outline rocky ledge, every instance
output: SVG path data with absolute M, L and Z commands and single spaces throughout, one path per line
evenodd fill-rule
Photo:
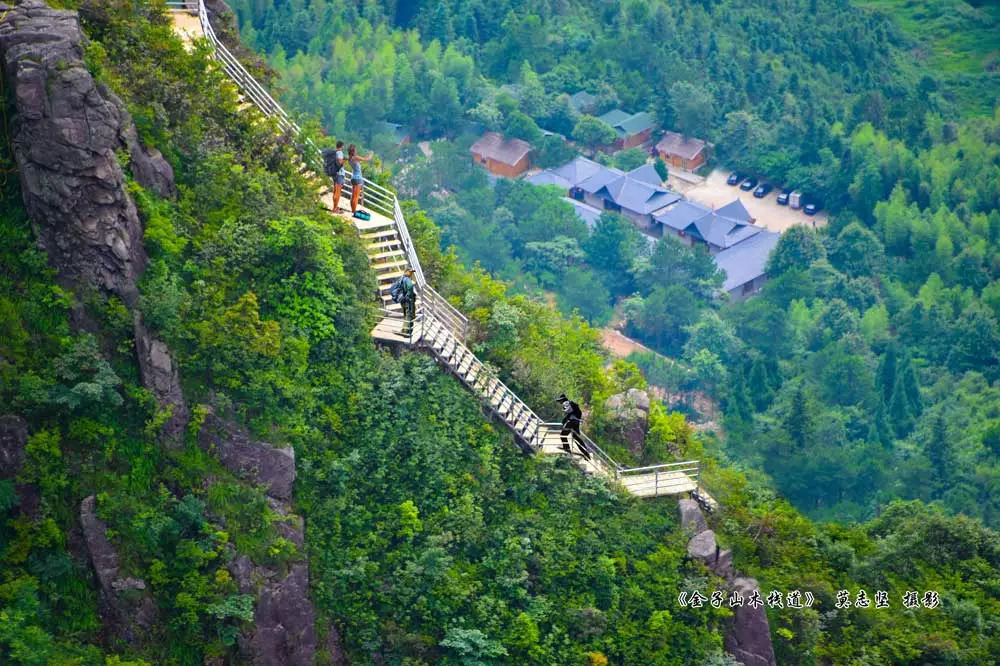
M 682 529 L 689 534 L 693 534 L 688 544 L 688 556 L 692 559 L 701 562 L 711 571 L 723 579 L 727 588 L 738 593 L 746 600 L 754 590 L 760 589 L 756 579 L 741 576 L 733 568 L 731 551 L 721 549 L 696 500 L 681 499 L 679 505 L 679 513 Z M 763 606 L 755 608 L 748 605 L 734 607 L 733 619 L 724 636 L 725 650 L 745 666 L 777 666 L 771 640 L 767 615 Z
M 156 607 L 143 580 L 131 577 L 121 577 L 118 553 L 107 537 L 105 523 L 95 514 L 96 498 L 92 495 L 83 500 L 80 509 L 80 522 L 85 539 L 88 553 L 100 587 L 100 607 L 104 626 L 113 636 L 130 644 L 140 644 L 157 621 Z

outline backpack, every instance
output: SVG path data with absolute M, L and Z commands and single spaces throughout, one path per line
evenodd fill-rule
M 336 158 L 336 151 L 330 148 L 323 150 L 322 154 L 324 166 L 324 171 L 328 176 L 333 177 L 336 175 L 339 169 L 338 161 Z
M 403 276 L 397 279 L 390 287 L 389 293 L 394 303 L 400 303 L 404 300 L 405 294 L 403 286 Z
M 371 215 L 369 212 L 362 210 L 358 210 L 352 215 L 356 218 L 366 221 L 371 221 Z

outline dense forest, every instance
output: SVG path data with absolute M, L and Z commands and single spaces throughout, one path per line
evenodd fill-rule
M 130 306 L 111 295 L 61 286 L 27 216 L 8 142 L 0 143 L 0 415 L 20 414 L 30 426 L 24 465 L 16 479 L 0 480 L 0 662 L 21 665 L 141 666 L 239 663 L 239 636 L 252 623 L 255 599 L 239 590 L 228 566 L 244 554 L 278 571 L 307 554 L 322 646 L 339 641 L 351 664 L 728 666 L 718 631 L 732 611 L 678 607 L 678 593 L 715 584 L 704 568 L 687 557 L 672 498 L 641 503 L 560 459 L 526 458 L 459 385 L 422 353 L 392 355 L 371 344 L 373 276 L 353 227 L 326 213 L 292 146 L 228 88 L 205 48 L 184 49 L 159 2 L 117 0 L 80 6 L 90 73 L 122 98 L 144 143 L 160 150 L 173 168 L 178 195 L 164 199 L 129 178 L 128 190 L 139 208 L 149 264 L 139 285 L 138 313 L 176 355 L 191 414 L 179 449 L 161 445 L 165 414 L 139 379 Z M 630 455 L 606 433 L 605 398 L 647 382 L 635 364 L 610 361 L 593 326 L 623 297 L 636 335 L 700 368 L 697 381 L 726 403 L 725 442 L 698 435 L 681 415 L 654 404 L 643 462 L 699 457 L 720 508 L 710 521 L 739 566 L 767 589 L 810 591 L 817 608 L 768 611 L 778 664 L 994 664 L 1000 651 L 1000 535 L 995 531 L 1000 431 L 997 391 L 997 211 L 987 185 L 996 182 L 997 120 L 935 124 L 933 113 L 916 134 L 927 139 L 909 154 L 909 116 L 884 127 L 859 124 L 835 153 L 848 164 L 884 173 L 870 212 L 846 206 L 829 231 L 788 233 L 772 258 L 773 283 L 747 304 L 719 308 L 709 294 L 718 277 L 704 256 L 663 241 L 652 250 L 620 217 L 607 216 L 589 233 L 551 192 L 503 182 L 480 200 L 481 175 L 457 171 L 458 151 L 412 166 L 397 186 L 418 199 L 403 206 L 430 280 L 471 318 L 475 348 L 526 400 L 555 417 L 553 396 L 564 390 L 591 407 L 588 429 L 622 459 Z M 706 26 L 724 2 L 691 6 L 601 3 L 596 17 L 567 2 L 537 3 L 539 14 L 506 12 L 506 3 L 374 3 L 357 7 L 316 2 L 253 5 L 261 18 L 247 24 L 250 45 L 283 44 L 271 59 L 292 107 L 320 115 L 330 134 L 366 137 L 387 106 L 360 104 L 400 88 L 396 75 L 380 79 L 357 54 L 397 61 L 412 104 L 459 99 L 446 116 L 435 103 L 426 108 L 426 132 L 447 131 L 466 105 L 480 109 L 484 78 L 573 76 L 559 51 L 594 43 L 612 58 L 600 68 L 609 79 L 649 74 L 644 54 L 617 47 L 624 34 L 593 40 L 590 32 L 620 16 L 650 44 Z M 293 544 L 263 490 L 235 478 L 197 439 L 208 414 L 226 414 L 258 438 L 296 452 L 295 508 L 306 518 L 306 545 Z M 94 573 L 79 545 L 79 502 L 92 494 L 126 574 L 146 580 L 161 621 L 143 645 L 107 641 Z M 867 57 L 887 64 L 875 74 L 892 78 L 892 30 L 884 20 L 859 20 L 848 6 L 813 2 L 832 15 L 817 30 L 846 30 L 854 59 L 838 71 L 818 66 L 797 85 L 884 86 L 861 64 Z M 761 16 L 750 9 L 712 39 L 673 54 L 678 68 L 733 49 L 733 36 Z M 531 67 L 502 65 L 503 48 L 543 53 L 555 7 L 575 20 L 557 33 L 567 42 Z M 889 590 L 892 609 L 834 609 L 837 590 Z M 535 287 L 558 290 L 561 310 L 497 278 L 522 266 Z M 488 233 L 508 244 L 447 248 L 478 214 Z M 904 610 L 899 603 L 907 590 L 940 591 L 940 608 Z M 580 252 L 554 257 L 552 229 L 530 215 L 540 207 Z M 772 489 L 759 464 L 794 504 L 824 517 L 865 519 L 857 524 L 812 522 Z M 837 34 L 817 37 L 793 56 L 803 69 Z M 457 190 L 435 209 L 427 182 Z M 762 28 L 744 36 L 762 50 L 775 31 Z M 21 486 L 38 488 L 38 506 L 21 506 Z M 443 29 L 437 43 L 399 26 Z M 753 101 L 740 81 L 717 94 Z M 790 2 L 789 18 L 803 21 L 808 3 Z M 4 119 L 14 122 L 14 103 L 7 93 Z
M 762 468 L 799 507 L 818 518 L 867 519 L 891 498 L 922 498 L 1000 526 L 997 393 L 1000 347 L 1000 121 L 995 67 L 988 58 L 998 18 L 991 6 L 964 6 L 946 23 L 942 7 L 872 3 L 886 12 L 817 1 L 780 3 L 780 15 L 746 2 L 666 3 L 369 3 L 360 8 L 296 2 L 234 3 L 246 39 L 269 53 L 292 105 L 319 113 L 329 133 L 350 136 L 344 117 L 405 123 L 415 135 L 460 137 L 454 142 L 435 142 L 431 158 L 410 150 L 396 182 L 429 212 L 460 256 L 532 293 L 548 292 L 563 313 L 578 312 L 596 326 L 623 319 L 628 333 L 693 370 L 669 373 L 667 390 L 703 389 L 725 405 L 727 450 L 733 459 Z M 723 163 L 804 189 L 826 200 L 835 216 L 819 235 L 799 229 L 785 236 L 772 261 L 772 283 L 759 299 L 724 307 L 712 295 L 722 278 L 708 258 L 668 240 L 651 247 L 625 220 L 606 214 L 590 232 L 558 194 L 516 182 L 492 185 L 467 159 L 469 122 L 538 141 L 541 128 L 573 136 L 574 118 L 563 96 L 583 88 L 597 94 L 601 106 L 655 111 L 662 125 L 713 139 Z M 541 141 L 540 158 L 568 159 L 564 144 Z M 362 134 L 389 157 L 400 153 L 385 137 Z M 934 45 L 927 53 L 913 47 L 916 40 Z M 976 44 L 953 35 L 981 34 Z M 794 419 L 807 425 L 794 434 Z

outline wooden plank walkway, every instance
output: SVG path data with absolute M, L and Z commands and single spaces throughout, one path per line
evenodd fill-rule
M 372 268 L 375 273 L 382 316 L 370 333 L 376 342 L 394 345 L 411 345 L 427 349 L 461 381 L 514 435 L 520 445 L 530 452 L 563 456 L 570 455 L 583 472 L 619 483 L 636 497 L 650 497 L 688 493 L 708 497 L 706 492 L 698 488 L 698 463 L 680 463 L 633 470 L 623 469 L 584 435 L 591 456 L 587 458 L 580 454 L 576 441 L 571 444 L 571 455 L 562 450 L 559 424 L 546 423 L 512 391 L 464 343 L 464 333 L 453 325 L 455 317 L 465 319 L 431 289 L 418 290 L 418 315 L 410 336 L 401 335 L 403 323 L 401 306 L 392 302 L 389 292 L 392 283 L 410 266 L 402 235 L 395 219 L 362 204 L 361 208 L 371 213 L 371 220 L 360 220 L 346 212 L 336 213 L 331 186 L 321 193 L 322 202 L 331 214 L 348 218 L 365 244 Z M 171 13 L 175 29 L 186 44 L 206 36 L 198 16 L 175 7 Z M 350 211 L 349 188 L 345 187 L 340 203 L 340 208 Z M 391 204 L 378 206 L 387 210 L 396 204 L 393 196 Z M 243 89 L 240 80 L 234 80 L 238 88 Z M 436 305 L 428 296 L 440 299 Z M 268 108 L 261 107 L 262 112 L 269 115 Z

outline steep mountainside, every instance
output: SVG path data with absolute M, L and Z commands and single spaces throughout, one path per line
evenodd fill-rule
M 641 502 L 559 460 L 525 458 L 453 378 L 420 353 L 382 353 L 371 344 L 373 278 L 354 228 L 320 208 L 316 182 L 300 172 L 293 142 L 240 100 L 204 49 L 184 50 L 160 5 L 128 0 L 79 4 L 79 15 L 27 0 L 0 6 L 5 128 L 0 244 L 0 660 L 12 664 L 502 664 L 733 664 L 724 648 L 753 664 L 773 649 L 776 663 L 997 663 L 1000 535 L 919 504 L 894 505 L 871 524 L 850 528 L 813 525 L 755 481 L 707 462 L 706 478 L 722 505 L 705 523 L 670 500 Z M 552 398 L 563 390 L 582 397 L 592 431 L 605 442 L 617 432 L 608 397 L 645 386 L 634 365 L 606 363 L 595 331 L 462 266 L 439 246 L 439 231 L 410 203 L 407 217 L 432 280 L 472 317 L 474 344 L 524 396 L 556 413 Z M 756 578 L 762 590 L 809 591 L 817 605 L 799 610 L 770 608 L 765 611 L 677 605 L 680 592 L 721 590 L 725 578 L 748 593 L 748 583 L 729 567 Z M 657 458 L 701 456 L 702 445 L 681 417 L 653 404 L 639 449 Z M 887 590 L 892 609 L 835 608 L 838 589 Z M 902 610 L 903 595 L 908 590 L 940 590 L 942 606 Z M 715 559 L 711 542 L 717 537 L 725 555 Z

